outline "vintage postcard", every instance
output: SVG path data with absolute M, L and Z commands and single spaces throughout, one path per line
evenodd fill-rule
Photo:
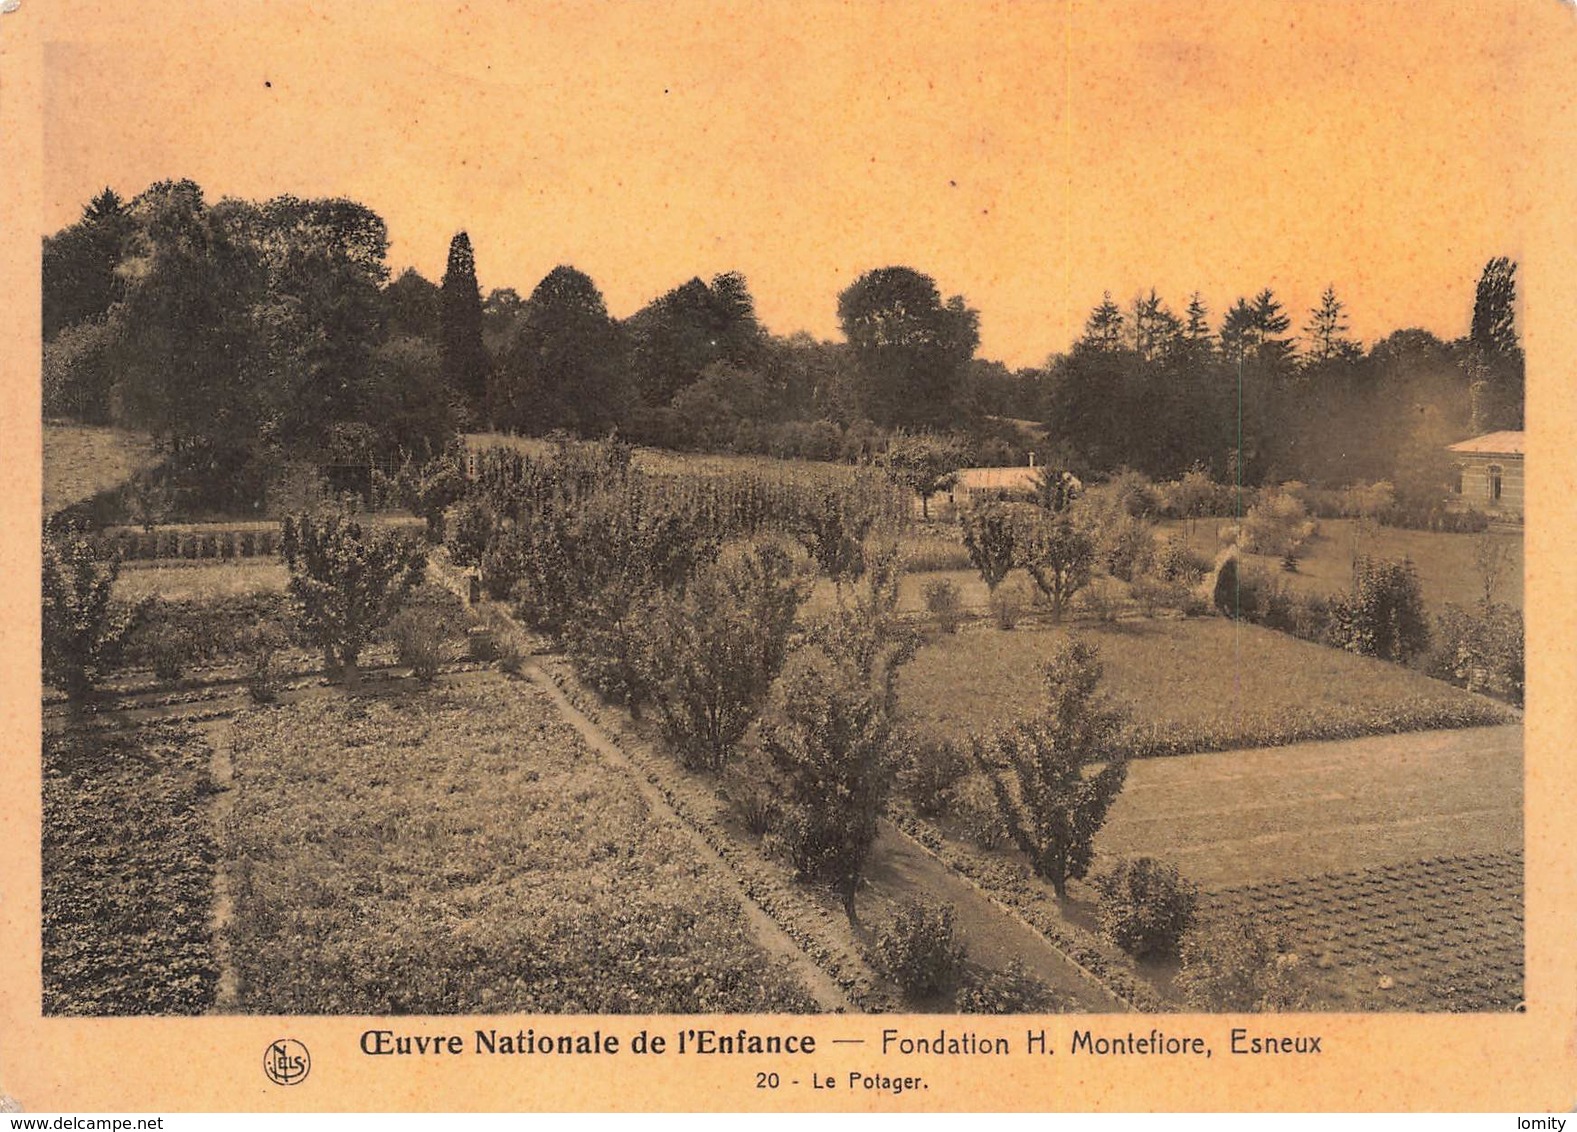
M 3 786 L 0 1093 L 15 1111 L 750 1110 L 1571 1110 L 1577 1099 L 1571 520 L 1577 7 L 1559 0 L 1103 3 L 467 3 L 8 0 L 0 17 L 5 232 Z

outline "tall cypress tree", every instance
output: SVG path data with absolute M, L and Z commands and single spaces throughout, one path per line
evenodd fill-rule
M 1506 257 L 1495 257 L 1486 264 L 1477 286 L 1467 360 L 1472 408 L 1472 428 L 1479 433 L 1523 427 L 1525 379 L 1525 365 L 1515 326 L 1515 263 Z
M 476 275 L 473 249 L 467 233 L 463 231 L 452 237 L 447 266 L 441 287 L 441 328 L 440 351 L 442 371 L 446 387 L 466 404 L 475 418 L 480 420 L 485 402 L 489 364 L 482 337 L 482 310 L 481 295 Z

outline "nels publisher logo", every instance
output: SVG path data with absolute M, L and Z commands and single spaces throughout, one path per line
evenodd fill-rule
M 295 1085 L 304 1080 L 310 1070 L 311 1062 L 309 1053 L 305 1045 L 294 1039 L 287 1038 L 274 1041 L 266 1049 L 264 1059 L 264 1070 L 269 1079 L 279 1086 Z

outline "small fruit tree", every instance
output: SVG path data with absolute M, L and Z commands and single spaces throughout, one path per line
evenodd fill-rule
M 977 766 L 991 778 L 1012 836 L 1039 875 L 1050 881 L 1058 897 L 1065 897 L 1067 881 L 1086 876 L 1093 856 L 1093 840 L 1126 781 L 1127 763 L 1115 745 L 1121 716 L 1106 707 L 1097 691 L 1102 672 L 1095 647 L 1076 638 L 1061 645 L 1044 668 L 1047 698 L 1039 716 L 1020 722 L 976 748 Z M 1011 790 L 997 768 L 1005 764 L 1014 781 Z M 985 746 L 994 747 L 995 758 L 985 758 Z
M 963 542 L 971 561 L 992 594 L 1015 566 L 1017 553 L 1013 521 L 1007 510 L 1000 505 L 986 504 L 966 513 L 961 519 Z
M 896 615 L 900 561 L 896 546 L 862 550 L 864 585 L 852 604 L 841 606 L 808 632 L 806 644 L 789 660 L 774 692 L 774 710 L 762 727 L 761 746 L 769 760 L 782 802 L 777 828 L 801 877 L 833 887 L 842 897 L 850 923 L 858 923 L 854 895 L 877 833 L 877 822 L 890 789 L 901 740 L 896 729 L 896 671 L 913 656 L 919 639 Z
M 929 521 L 928 505 L 930 497 L 950 489 L 956 484 L 958 471 L 966 461 L 966 454 L 955 439 L 930 434 L 898 432 L 893 437 L 880 461 L 884 471 L 894 483 L 915 493 L 922 501 L 922 517 Z
M 284 520 L 281 547 L 290 575 L 287 589 L 301 627 L 323 650 L 325 667 L 330 677 L 340 676 L 349 688 L 359 683 L 358 661 L 361 651 L 398 610 L 422 578 L 426 563 L 425 552 L 411 541 L 392 532 L 365 531 L 361 525 L 336 514 L 317 516 L 305 514 Z
M 59 542 L 46 537 L 42 553 L 42 673 L 44 680 L 76 702 L 86 698 L 93 688 L 118 662 L 128 637 L 149 603 L 118 609 L 110 601 L 118 570 L 118 559 L 99 563 L 90 544 L 82 540 Z
M 660 713 L 662 733 L 689 766 L 721 772 L 744 734 L 758 716 L 785 661 L 798 609 L 809 594 L 809 579 L 800 575 L 786 551 L 768 541 L 733 548 L 718 562 L 702 570 L 683 594 L 666 590 L 657 601 L 648 624 L 650 691 Z
M 1064 516 L 1055 517 L 1025 512 L 1015 537 L 1019 552 L 1019 563 L 1029 574 L 1042 594 L 1050 601 L 1054 620 L 1059 621 L 1073 596 L 1090 582 L 1095 556 L 1095 546 L 1090 536 Z

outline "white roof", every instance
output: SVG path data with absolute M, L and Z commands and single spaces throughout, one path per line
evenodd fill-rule
M 1499 431 L 1477 437 L 1448 446 L 1451 452 L 1503 455 L 1524 455 L 1524 433 L 1520 431 Z
M 1037 481 L 1041 468 L 1020 465 L 1008 467 L 969 468 L 958 471 L 957 486 L 971 491 L 1007 489 L 1033 488 Z

